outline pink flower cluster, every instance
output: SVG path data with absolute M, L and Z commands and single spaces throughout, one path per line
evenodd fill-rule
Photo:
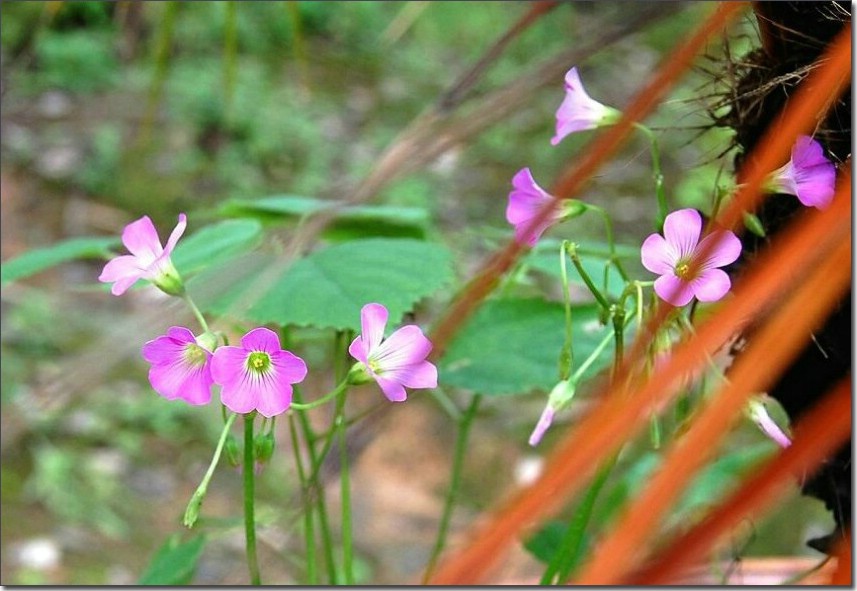
M 256 411 L 268 418 L 284 413 L 292 403 L 293 385 L 305 380 L 308 369 L 303 359 L 281 348 L 278 335 L 268 328 L 260 327 L 249 331 L 241 338 L 240 346 L 217 346 L 217 336 L 207 331 L 196 337 L 187 327 L 173 326 L 166 333 L 148 342 L 142 348 L 143 358 L 150 363 L 149 381 L 155 391 L 168 400 L 181 399 L 194 406 L 210 403 L 212 385 L 219 384 L 221 401 L 229 410 L 241 414 Z M 418 326 L 403 326 L 384 341 L 388 311 L 382 304 L 372 303 L 363 307 L 361 317 L 363 333 L 354 340 L 348 351 L 359 361 L 355 366 L 368 380 L 375 380 L 390 401 L 406 400 L 405 388 L 433 388 L 437 386 L 437 368 L 426 359 L 433 346 Z M 176 289 L 174 295 L 184 294 L 180 278 L 173 268 L 170 256 L 186 225 L 186 217 L 182 213 L 166 247 L 162 247 L 153 224 L 147 216 L 128 225 L 123 233 L 123 242 L 132 254 L 118 257 L 108 262 L 99 278 L 102 282 L 114 282 L 112 292 L 119 296 L 139 279 L 146 279 L 162 288 L 165 275 L 169 278 L 168 286 Z
M 580 212 L 580 208 L 575 208 L 572 201 L 568 200 L 562 205 L 535 182 L 529 168 L 523 168 L 512 178 L 513 189 L 510 193 L 506 213 L 506 220 L 515 227 L 515 240 L 520 244 L 532 247 L 549 227 Z M 556 133 L 551 140 L 551 145 L 557 145 L 570 134 L 612 124 L 619 120 L 620 112 L 591 98 L 583 87 L 577 69 L 573 67 L 566 74 L 564 83 L 565 96 L 556 113 Z M 554 207 L 549 213 L 542 213 L 550 207 Z

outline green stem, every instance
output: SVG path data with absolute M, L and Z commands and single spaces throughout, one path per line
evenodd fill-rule
M 244 415 L 244 451 L 243 474 L 245 534 L 246 540 L 246 552 L 251 584 L 255 586 L 261 585 L 261 581 L 256 549 L 256 538 L 254 504 L 254 487 L 255 483 L 254 456 L 254 442 L 253 425 L 255 417 L 255 411 Z
M 340 394 L 347 388 L 348 384 L 346 381 L 343 381 L 333 390 L 317 400 L 304 404 L 292 402 L 290 408 L 303 411 L 315 408 L 322 405 Z
M 316 561 L 315 532 L 313 517 L 313 511 L 310 487 L 304 468 L 294 415 L 288 414 L 290 436 L 295 460 L 296 468 L 301 486 L 302 494 L 304 525 L 305 553 L 306 553 L 305 562 L 307 584 L 312 585 L 318 584 L 317 568 Z
M 204 332 L 210 332 L 209 327 L 203 315 L 200 310 L 192 299 L 189 294 L 185 293 L 183 296 L 184 301 L 188 304 L 195 317 L 200 324 Z
M 624 355 L 624 339 L 625 317 L 624 301 L 621 305 L 617 305 L 612 308 L 612 320 L 615 343 L 615 350 L 613 370 L 613 376 L 617 375 L 623 361 Z
M 562 584 L 567 580 L 582 558 L 586 528 L 592 516 L 594 505 L 610 474 L 617 461 L 618 454 L 609 459 L 599 471 L 580 504 L 576 509 L 558 549 L 549 563 L 547 568 L 540 581 L 540 585 Z
M 608 246 L 610 255 L 609 259 L 625 282 L 629 282 L 629 278 L 621 263 L 619 258 L 616 254 L 613 225 L 612 220 L 606 210 L 598 206 L 587 203 L 586 208 L 597 212 L 603 219 L 605 226 L 605 234 L 608 242 Z
M 595 285 L 582 265 L 580 258 L 576 251 L 576 245 L 570 242 L 567 246 L 566 251 L 579 274 L 599 304 L 608 313 L 610 309 L 610 304 Z
M 315 449 L 316 436 L 310 424 L 306 413 L 298 413 L 298 418 L 309 453 L 312 470 L 308 479 L 309 485 L 314 493 L 317 507 L 321 537 L 328 577 L 329 584 L 336 585 L 338 579 L 333 551 L 333 540 L 326 508 L 326 497 L 319 479 L 319 472 L 323 457 L 320 459 Z M 299 389 L 295 387 L 294 397 L 300 399 Z
M 481 395 L 475 394 L 472 399 L 470 404 L 461 418 L 458 425 L 458 432 L 455 445 L 450 486 L 447 493 L 436 540 L 422 579 L 422 584 L 427 585 L 443 549 L 444 548 L 456 498 L 458 493 L 466 452 L 469 433 L 481 399 Z
M 600 355 L 601 353 L 613 339 L 614 335 L 612 333 L 606 335 L 602 340 L 584 361 L 578 369 L 574 373 L 571 378 L 574 383 L 578 383 L 584 373 Z
M 341 527 L 343 568 L 345 585 L 354 585 L 353 568 L 352 527 L 350 493 L 349 461 L 346 437 L 346 423 L 344 413 L 345 402 L 347 393 L 344 389 L 338 397 L 335 421 L 336 423 L 340 456 L 341 509 Z
M 572 328 L 572 316 L 570 290 L 567 273 L 567 269 L 565 253 L 570 244 L 567 240 L 562 242 L 560 250 L 560 268 L 562 284 L 565 316 L 565 336 L 563 346 L 560 353 L 559 365 L 560 367 L 560 380 L 567 380 L 573 368 L 573 354 L 572 341 L 573 337 Z
M 655 230 L 661 233 L 664 221 L 668 213 L 668 208 L 664 183 L 664 179 L 661 168 L 660 153 L 657 139 L 653 131 L 641 123 L 635 122 L 634 126 L 646 135 L 650 142 L 652 159 L 653 176 L 658 207 L 658 216 Z
M 202 502 L 207 492 L 208 485 L 213 475 L 220 458 L 223 448 L 231 427 L 238 415 L 233 413 L 227 418 L 213 455 L 211 462 L 201 482 L 194 493 L 185 511 L 183 519 L 183 523 L 187 528 L 192 528 L 197 520 Z

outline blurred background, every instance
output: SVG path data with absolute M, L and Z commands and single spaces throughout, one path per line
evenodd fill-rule
M 525 2 L 8 2 L 0 3 L 2 261 L 73 236 L 118 236 L 124 225 L 146 213 L 165 238 L 180 211 L 188 212 L 192 232 L 219 217 L 223 202 L 285 194 L 340 200 L 371 172 L 384 150 L 532 6 Z M 192 408 L 160 399 L 149 387 L 139 346 L 176 322 L 153 289 L 114 299 L 96 280 L 104 261 L 73 261 L 7 286 L 2 290 L 2 583 L 7 584 L 135 584 L 167 537 L 182 532 L 180 516 L 209 459 L 220 428 L 219 408 Z M 551 87 L 533 89 L 526 107 L 460 142 L 426 165 L 385 184 L 370 201 L 425 210 L 429 236 L 454 250 L 458 278 L 465 281 L 486 256 L 512 236 L 504 215 L 512 175 L 526 165 L 545 188 L 580 154 L 590 136 L 576 133 L 554 148 L 549 143 L 563 89 L 561 75 Z M 355 529 L 360 582 L 401 583 L 420 575 L 434 538 L 449 472 L 455 428 L 432 398 L 417 395 L 368 429 L 384 430 L 363 446 L 354 474 Z M 648 122 L 658 133 L 670 206 L 709 209 L 719 176 L 731 171 L 729 132 L 711 128 L 709 112 L 718 95 L 726 52 L 738 56 L 758 42 L 752 21 L 747 17 L 709 51 Z M 485 399 L 472 437 L 451 541 L 482 511 L 534 475 L 554 432 L 534 451 L 525 441 L 546 400 L 544 391 Z M 673 3 L 668 10 L 577 64 L 589 94 L 620 109 L 675 44 L 711 9 L 706 3 Z M 474 101 L 518 80 L 552 57 L 651 5 L 577 2 L 561 4 L 516 37 L 473 88 Z M 259 481 L 262 569 L 267 582 L 296 583 L 301 572 L 298 492 L 283 431 L 278 453 Z M 636 248 L 649 233 L 655 209 L 648 144 L 641 135 L 601 171 L 582 197 L 605 207 L 616 223 L 619 242 Z M 192 581 L 201 584 L 245 584 L 238 473 L 221 466 L 209 490 L 204 513 L 222 518 L 207 529 L 207 541 Z M 736 534 L 727 564 L 752 555 L 821 556 L 804 546 L 805 539 L 828 532 L 832 521 L 819 502 L 794 494 L 778 512 Z M 700 514 L 773 446 L 747 421 L 685 499 L 667 529 Z M 606 524 L 656 465 L 658 455 L 645 437 L 626 450 L 597 518 Z M 542 570 L 536 558 L 522 548 L 505 573 L 508 582 L 535 581 Z M 604 240 L 599 223 L 567 223 L 551 237 Z M 451 293 L 425 305 L 430 319 Z M 574 420 L 577 410 L 560 419 L 557 430 Z

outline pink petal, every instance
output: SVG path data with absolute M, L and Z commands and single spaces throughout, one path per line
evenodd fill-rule
M 179 239 L 183 234 L 187 225 L 187 216 L 182 212 L 178 217 L 178 223 L 171 234 L 165 247 L 164 248 L 164 253 L 169 258 Z
M 371 354 L 371 358 L 377 365 L 380 371 L 388 371 L 422 362 L 432 349 L 432 344 L 424 335 L 419 327 L 414 325 L 407 325 L 397 330 L 387 339 Z
M 276 371 L 277 379 L 289 384 L 300 383 L 306 376 L 308 371 L 307 366 L 304 360 L 288 351 L 280 351 L 271 355 L 272 364 Z
M 797 196 L 803 205 L 822 209 L 826 208 L 832 200 L 835 192 L 836 174 L 834 165 L 830 162 L 822 164 L 798 171 L 796 180 L 797 188 Z
M 254 397 L 256 402 L 255 407 L 258 412 L 264 416 L 270 418 L 284 412 L 291 404 L 293 389 L 290 383 L 284 376 L 278 375 L 278 371 L 266 376 L 255 383 L 253 389 Z
M 514 189 L 510 193 L 506 213 L 507 221 L 513 225 L 533 218 L 549 203 L 554 200 L 534 181 L 529 168 L 523 168 L 513 177 L 512 182 Z
M 144 260 L 147 265 L 162 254 L 163 250 L 156 230 L 151 220 L 148 216 L 144 216 L 139 219 L 127 225 L 123 231 L 122 240 L 127 249 L 134 255 Z
M 685 305 L 690 302 L 694 294 L 690 284 L 680 279 L 672 273 L 661 275 L 654 283 L 654 289 L 656 293 L 660 298 L 676 307 L 680 307 Z
M 696 209 L 687 208 L 670 213 L 666 218 L 664 224 L 664 236 L 666 241 L 676 254 L 676 261 L 682 259 L 690 257 L 693 253 L 699 241 L 702 227 L 702 221 L 699 213 Z
M 383 378 L 397 382 L 408 388 L 420 389 L 437 387 L 437 369 L 435 365 L 428 361 L 424 361 L 418 364 L 396 368 L 383 373 Z
M 191 331 L 183 327 L 171 327 L 166 336 L 162 336 L 146 343 L 142 350 L 143 357 L 152 364 L 149 373 L 149 381 L 156 392 L 169 400 L 181 398 L 191 404 L 198 405 L 207 404 L 210 400 L 213 381 L 210 370 L 211 355 L 207 353 L 205 363 L 201 365 L 189 364 L 184 357 L 188 344 L 195 344 L 195 339 Z
M 602 104 L 590 98 L 583 87 L 576 68 L 571 68 L 567 73 L 565 79 L 565 87 L 566 95 L 556 113 L 556 134 L 551 140 L 551 145 L 557 145 L 563 138 L 572 133 L 597 127 L 598 123 L 605 115 L 606 107 Z
M 262 351 L 271 354 L 281 351 L 279 339 L 275 332 L 264 327 L 260 327 L 250 331 L 243 336 L 241 340 L 241 345 L 245 351 Z
M 720 300 L 729 290 L 731 286 L 731 282 L 729 276 L 723 271 L 719 269 L 708 269 L 703 271 L 700 275 L 690 282 L 690 287 L 693 293 L 701 302 L 712 302 Z
M 149 380 L 154 390 L 164 397 L 171 400 L 180 398 L 192 405 L 204 405 L 209 403 L 211 399 L 211 387 L 213 383 L 208 365 L 200 366 L 192 366 L 177 363 L 169 366 L 152 365 L 149 372 Z
M 246 379 L 247 368 L 246 367 L 246 361 L 249 354 L 244 348 L 233 346 L 221 346 L 216 349 L 213 355 L 211 366 L 211 371 L 214 382 L 225 387 L 238 383 L 239 384 Z
M 243 386 L 239 383 L 228 386 L 224 385 L 221 388 L 221 403 L 233 412 L 241 414 L 246 414 L 256 409 L 257 400 L 256 399 L 256 392 L 249 387 Z
M 142 349 L 142 356 L 148 362 L 154 364 L 167 364 L 172 363 L 177 359 L 181 359 L 184 351 L 188 343 L 196 343 L 191 331 L 183 327 L 171 327 L 166 336 L 161 336 L 153 340 L 147 342 Z
M 704 261 L 699 262 L 701 270 L 725 266 L 732 263 L 737 260 L 741 253 L 742 247 L 740 240 L 731 231 L 723 230 L 718 230 L 707 235 L 699 244 L 696 250 L 699 253 L 704 253 L 707 249 L 711 249 Z
M 825 157 L 823 148 L 820 143 L 809 136 L 801 135 L 796 140 L 791 153 L 791 161 L 796 169 L 803 169 L 812 167 L 822 164 L 830 164 L 829 160 Z
M 387 379 L 381 376 L 375 376 L 376 381 L 381 388 L 387 399 L 393 402 L 401 402 L 407 400 L 407 395 L 403 386 L 394 380 Z
M 792 443 L 790 439 L 777 424 L 773 421 L 764 408 L 761 408 L 754 416 L 755 421 L 762 431 L 782 448 L 788 448 Z
M 554 410 L 549 403 L 544 409 L 528 441 L 529 445 L 536 446 L 541 440 L 544 434 L 551 424 L 555 414 Z
M 539 217 L 543 210 L 554 205 L 554 199 L 535 182 L 528 167 L 524 168 L 513 177 L 512 182 L 514 189 L 510 192 L 506 213 L 506 220 L 515 226 L 515 234 L 517 242 L 531 246 L 535 245 L 542 233 L 556 221 L 562 213 L 556 208 L 539 223 L 533 226 L 533 220 Z
M 145 270 L 140 268 L 138 259 L 130 255 L 124 255 L 115 258 L 107 262 L 98 279 L 102 282 L 109 283 L 114 282 L 111 291 L 114 295 L 121 295 L 137 281 L 145 276 Z
M 361 321 L 363 345 L 364 352 L 369 356 L 378 347 L 383 338 L 386 325 L 388 318 L 388 310 L 382 305 L 378 303 L 371 303 L 363 306 L 361 310 Z M 359 361 L 365 361 L 356 356 Z
M 674 252 L 664 238 L 659 234 L 651 234 L 644 242 L 641 248 L 641 257 L 643 266 L 648 270 L 654 273 L 659 274 L 673 273 L 676 261 Z
M 352 342 L 348 350 L 350 355 L 357 360 L 368 366 L 368 352 L 365 347 L 362 335 L 358 335 Z

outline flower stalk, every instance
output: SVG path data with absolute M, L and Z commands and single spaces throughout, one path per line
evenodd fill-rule
M 233 413 L 228 416 L 225 423 L 209 466 L 199 486 L 198 486 L 186 508 L 182 522 L 187 528 L 192 528 L 197 521 L 203 500 L 207 492 L 207 488 L 218 463 L 228 435 L 237 415 Z
M 246 555 L 251 585 L 261 586 L 261 579 L 257 556 L 256 541 L 255 508 L 254 501 L 255 490 L 254 451 L 254 426 L 255 412 L 244 414 L 244 450 L 243 475 L 245 539 Z

